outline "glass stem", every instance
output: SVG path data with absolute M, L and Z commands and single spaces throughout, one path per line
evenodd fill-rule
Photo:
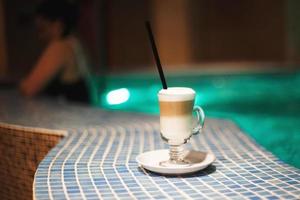
M 181 161 L 181 157 L 183 150 L 182 146 L 180 145 L 170 145 L 170 151 L 169 153 L 170 157 L 170 161 L 172 162 L 176 162 Z

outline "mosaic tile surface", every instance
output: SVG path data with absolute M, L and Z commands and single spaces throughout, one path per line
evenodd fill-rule
M 62 140 L 46 157 L 40 164 L 35 175 L 34 190 L 35 199 L 155 199 L 300 199 L 300 170 L 285 164 L 263 149 L 238 129 L 236 125 L 226 120 L 208 119 L 203 134 L 194 137 L 186 147 L 187 148 L 213 152 L 218 159 L 211 166 L 206 169 L 196 173 L 184 176 L 164 176 L 149 172 L 139 167 L 135 161 L 135 157 L 142 152 L 157 149 L 167 148 L 166 144 L 160 139 L 158 117 L 154 117 L 132 114 L 113 113 L 99 110 L 84 108 L 78 106 L 58 105 L 48 102 L 21 101 L 17 99 L 12 102 L 7 102 L 5 107 L 0 105 L 1 122 L 38 127 L 60 129 L 66 130 L 67 134 Z M 0 95 L 0 100 L 6 99 Z
M 283 163 L 259 147 L 237 128 L 233 123 L 223 120 L 208 120 L 204 133 L 193 138 L 187 148 L 213 152 L 217 158 L 216 162 L 205 170 L 185 176 L 162 176 L 145 170 L 139 167 L 135 161 L 135 157 L 142 152 L 156 149 L 167 148 L 159 136 L 159 124 L 154 120 L 145 120 L 112 125 L 107 125 L 79 130 L 69 130 L 70 134 L 56 147 L 40 165 L 35 178 L 35 191 L 36 199 L 171 199 L 290 199 L 300 199 L 300 171 Z

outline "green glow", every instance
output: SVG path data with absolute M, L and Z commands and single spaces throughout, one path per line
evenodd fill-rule
M 127 102 L 130 97 L 130 93 L 128 89 L 126 88 L 121 88 L 119 89 L 113 90 L 107 93 L 106 98 L 107 103 L 110 105 L 116 105 L 121 104 Z

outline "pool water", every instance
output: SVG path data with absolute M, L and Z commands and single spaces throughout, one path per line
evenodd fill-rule
M 192 87 L 197 93 L 196 104 L 201 105 L 205 111 L 208 117 L 226 118 L 231 119 L 237 123 L 242 130 L 250 136 L 258 143 L 287 163 L 300 168 L 300 76 L 300 72 L 275 72 L 271 73 L 262 73 L 216 74 L 182 73 L 169 73 L 166 77 L 169 86 L 173 86 Z M 96 101 L 96 105 L 106 109 L 130 112 L 139 112 L 157 115 L 159 113 L 158 106 L 157 93 L 161 88 L 160 81 L 155 73 L 138 73 L 140 74 L 120 75 L 113 75 L 105 77 L 98 77 L 99 82 L 105 83 L 105 90 L 101 93 Z

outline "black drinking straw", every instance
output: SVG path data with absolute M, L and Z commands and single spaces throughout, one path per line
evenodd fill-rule
M 151 26 L 149 21 L 146 21 L 145 24 L 148 34 L 149 38 L 152 48 L 153 53 L 155 58 L 156 63 L 159 73 L 163 88 L 163 89 L 167 89 L 167 85 L 163 71 L 160 60 L 158 52 L 156 46 L 152 31 Z

